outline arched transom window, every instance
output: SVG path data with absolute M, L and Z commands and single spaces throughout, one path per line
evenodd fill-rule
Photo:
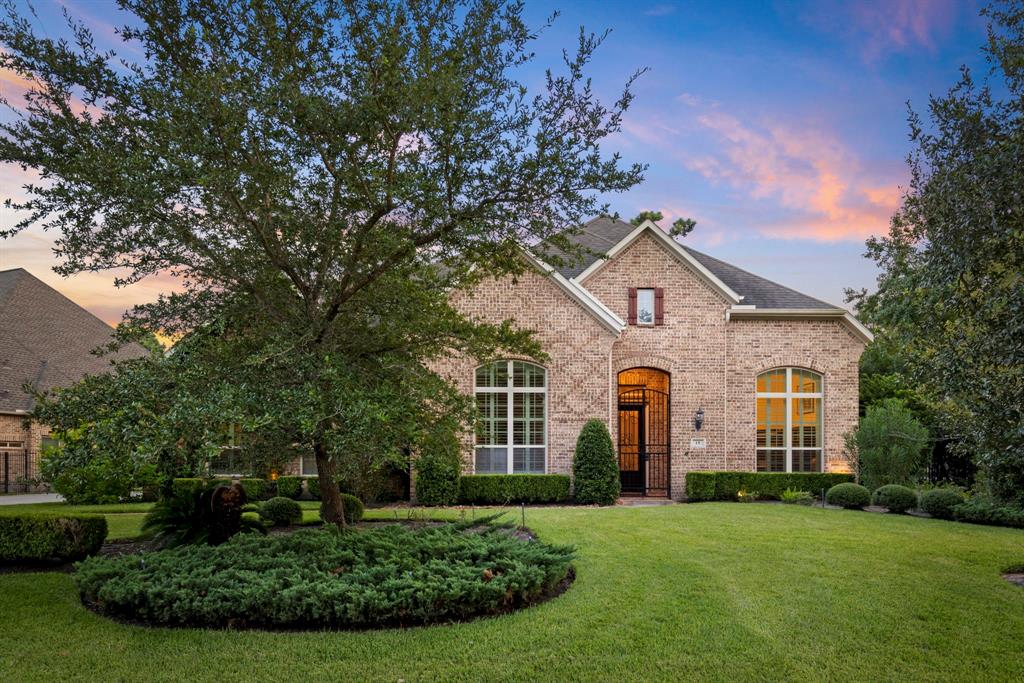
M 546 419 L 547 415 L 546 386 L 546 370 L 541 367 L 524 361 L 500 361 L 477 368 L 475 375 L 475 393 L 478 415 L 475 443 L 475 472 L 479 474 L 532 473 L 544 473 L 546 469 Z
M 761 373 L 757 378 L 756 417 L 757 421 L 756 454 L 757 471 L 776 472 L 816 472 L 822 470 L 822 378 L 820 374 L 799 368 L 780 368 Z

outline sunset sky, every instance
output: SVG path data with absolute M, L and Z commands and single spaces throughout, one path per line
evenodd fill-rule
M 562 14 L 536 45 L 537 60 L 522 76 L 529 88 L 541 85 L 545 66 L 558 66 L 561 48 L 574 48 L 580 24 L 593 31 L 612 30 L 591 71 L 598 92 L 611 101 L 633 70 L 649 68 L 635 86 L 636 100 L 626 119 L 624 132 L 609 144 L 628 160 L 649 163 L 646 182 L 627 194 L 606 198 L 626 219 L 643 209 L 661 209 L 666 227 L 679 215 L 697 219 L 697 227 L 685 242 L 732 263 L 838 305 L 845 287 L 873 287 L 874 266 L 862 256 L 865 237 L 885 232 L 908 176 L 905 159 L 909 150 L 906 103 L 923 112 L 929 95 L 942 93 L 956 80 L 962 63 L 980 73 L 987 68 L 980 50 L 986 30 L 975 2 L 947 0 L 725 2 L 542 2 L 527 0 L 527 17 L 537 26 L 556 8 Z M 150 300 L 170 285 L 167 281 L 144 282 L 118 291 L 110 274 L 85 274 L 64 280 L 52 272 L 51 236 L 34 229 L 0 244 L 0 269 L 24 267 L 109 322 L 117 323 L 126 307 Z M 37 28 L 50 38 L 66 34 L 60 6 L 90 24 L 101 47 L 118 47 L 114 27 L 127 21 L 110 2 L 36 0 Z M 19 195 L 26 176 L 18 169 L 0 167 L 0 198 Z M 0 92 L 16 101 L 26 84 L 0 71 Z M 0 226 L 15 222 L 14 214 L 0 207 Z

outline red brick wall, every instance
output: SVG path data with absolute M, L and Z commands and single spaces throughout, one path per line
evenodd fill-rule
M 570 472 L 575 443 L 584 422 L 593 416 L 607 421 L 612 407 L 608 381 L 610 353 L 615 334 L 599 323 L 582 306 L 571 299 L 548 277 L 532 270 L 515 279 L 507 277 L 482 283 L 471 293 L 459 292 L 454 302 L 458 309 L 473 317 L 494 322 L 512 318 L 522 328 L 533 330 L 551 357 L 542 364 L 548 371 L 548 472 Z M 472 394 L 477 360 L 464 357 L 454 357 L 434 364 L 434 369 L 453 380 L 462 391 Z M 471 436 L 466 435 L 466 471 L 472 471 L 473 459 Z
M 587 278 L 582 285 L 625 321 L 630 287 L 664 287 L 664 325 L 650 327 L 628 326 L 618 339 L 542 274 L 531 272 L 517 279 L 505 278 L 481 283 L 472 294 L 459 293 L 454 304 L 469 315 L 496 322 L 511 317 L 522 327 L 535 330 L 551 358 L 547 363 L 549 385 L 548 472 L 570 472 L 575 441 L 584 421 L 592 416 L 608 420 L 613 441 L 618 442 L 614 403 L 618 371 L 634 367 L 654 367 L 671 373 L 672 497 L 679 499 L 685 494 L 685 473 L 697 469 L 755 469 L 755 384 L 757 374 L 772 367 L 794 366 L 812 369 L 824 375 L 824 461 L 827 467 L 839 464 L 843 433 L 857 423 L 857 363 L 864 346 L 839 320 L 815 321 L 748 320 L 725 322 L 730 303 L 659 242 L 644 235 Z M 463 391 L 472 392 L 475 360 L 454 357 L 436 364 L 436 369 L 453 379 Z M 705 415 L 702 431 L 694 431 L 694 413 L 702 408 Z M 705 438 L 707 448 L 691 449 L 691 438 Z M 467 435 L 467 470 L 472 470 L 472 453 Z

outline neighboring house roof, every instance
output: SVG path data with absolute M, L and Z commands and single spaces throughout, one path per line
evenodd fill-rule
M 18 413 L 31 411 L 33 404 L 32 397 L 23 391 L 23 385 L 29 384 L 39 391 L 72 385 L 88 374 L 97 374 L 109 370 L 112 360 L 142 357 L 148 352 L 139 344 L 128 344 L 112 355 L 96 356 L 92 351 L 113 341 L 113 328 L 23 269 L 0 270 L 0 413 Z

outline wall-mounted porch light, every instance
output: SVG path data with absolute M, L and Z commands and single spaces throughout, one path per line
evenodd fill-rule
M 702 408 L 698 408 L 694 416 L 694 427 L 696 431 L 700 431 L 703 425 L 704 417 L 704 412 Z

